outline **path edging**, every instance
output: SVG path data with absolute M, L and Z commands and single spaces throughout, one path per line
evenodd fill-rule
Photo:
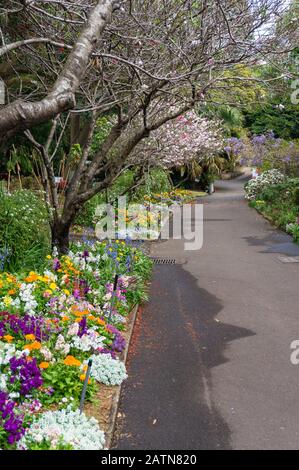
M 115 429 L 120 398 L 122 388 L 122 384 L 117 387 L 117 388 L 112 399 L 112 403 L 110 412 L 109 417 L 109 424 L 108 429 L 106 433 L 106 448 L 110 449 L 112 442 Z M 129 349 L 132 337 L 133 331 L 139 308 L 139 304 L 136 304 L 129 315 L 130 319 L 128 323 L 128 338 L 126 342 L 126 346 L 121 356 L 121 360 L 126 364 Z

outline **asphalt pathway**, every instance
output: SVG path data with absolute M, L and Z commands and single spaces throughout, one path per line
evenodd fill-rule
M 174 450 L 201 449 L 299 449 L 299 367 L 290 363 L 290 343 L 299 337 L 299 263 L 283 263 L 283 257 L 299 255 L 299 247 L 293 244 L 289 236 L 275 229 L 244 202 L 243 190 L 244 178 L 234 180 L 218 183 L 216 194 L 204 199 L 204 245 L 200 251 L 184 251 L 183 241 L 171 240 L 155 244 L 152 255 L 181 259 L 181 264 L 170 266 L 156 266 L 151 287 L 151 300 L 138 315 L 128 359 L 129 378 L 123 386 L 114 445 L 118 449 Z

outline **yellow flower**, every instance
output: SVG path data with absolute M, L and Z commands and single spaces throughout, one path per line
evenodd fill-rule
M 4 341 L 7 341 L 9 343 L 11 343 L 13 341 L 14 337 L 10 335 L 6 335 L 2 337 L 6 340 Z
M 47 255 L 46 258 L 47 259 L 49 260 L 53 258 L 52 257 L 51 255 Z
M 57 287 L 56 283 L 52 282 L 54 283 L 49 284 L 51 285 L 49 286 L 52 291 L 57 289 Z
M 68 297 L 70 295 L 70 291 L 67 289 L 63 289 L 63 291 Z
M 12 302 L 12 298 L 8 296 L 5 296 L 3 299 L 3 301 L 6 307 L 9 307 L 7 306 L 11 305 Z
M 86 376 L 87 375 L 83 374 L 81 375 L 80 376 L 80 380 L 83 381 L 85 380 Z M 90 377 L 88 380 L 88 384 L 92 383 L 91 382 Z

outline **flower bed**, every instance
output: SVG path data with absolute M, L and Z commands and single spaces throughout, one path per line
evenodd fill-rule
M 294 242 L 299 243 L 299 178 L 292 178 L 284 177 L 282 182 L 277 180 L 276 176 L 270 185 L 268 176 L 263 177 L 263 173 L 257 183 L 253 180 L 246 186 L 247 197 L 250 201 L 249 204 L 276 226 L 284 230 L 288 233 L 293 236 Z M 281 175 L 277 178 L 281 181 Z
M 146 283 L 151 271 L 151 261 L 140 250 L 117 240 L 114 244 L 97 242 L 91 246 L 75 244 L 67 257 L 48 256 L 48 268 L 42 273 L 31 272 L 24 275 L 0 274 L 0 448 L 5 449 L 101 449 L 104 445 L 104 436 L 96 420 L 77 412 L 87 368 L 87 362 L 91 358 L 93 362 L 87 388 L 86 398 L 89 402 L 98 395 L 99 384 L 118 385 L 127 377 L 125 367 L 119 357 L 125 346 L 124 334 L 126 317 L 134 305 L 146 299 Z

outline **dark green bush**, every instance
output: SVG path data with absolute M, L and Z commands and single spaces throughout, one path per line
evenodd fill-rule
M 26 190 L 19 190 L 9 194 L 0 189 L 0 270 L 15 271 L 36 269 L 42 265 L 50 249 L 50 232 L 48 220 L 48 213 L 42 198 L 41 194 Z

